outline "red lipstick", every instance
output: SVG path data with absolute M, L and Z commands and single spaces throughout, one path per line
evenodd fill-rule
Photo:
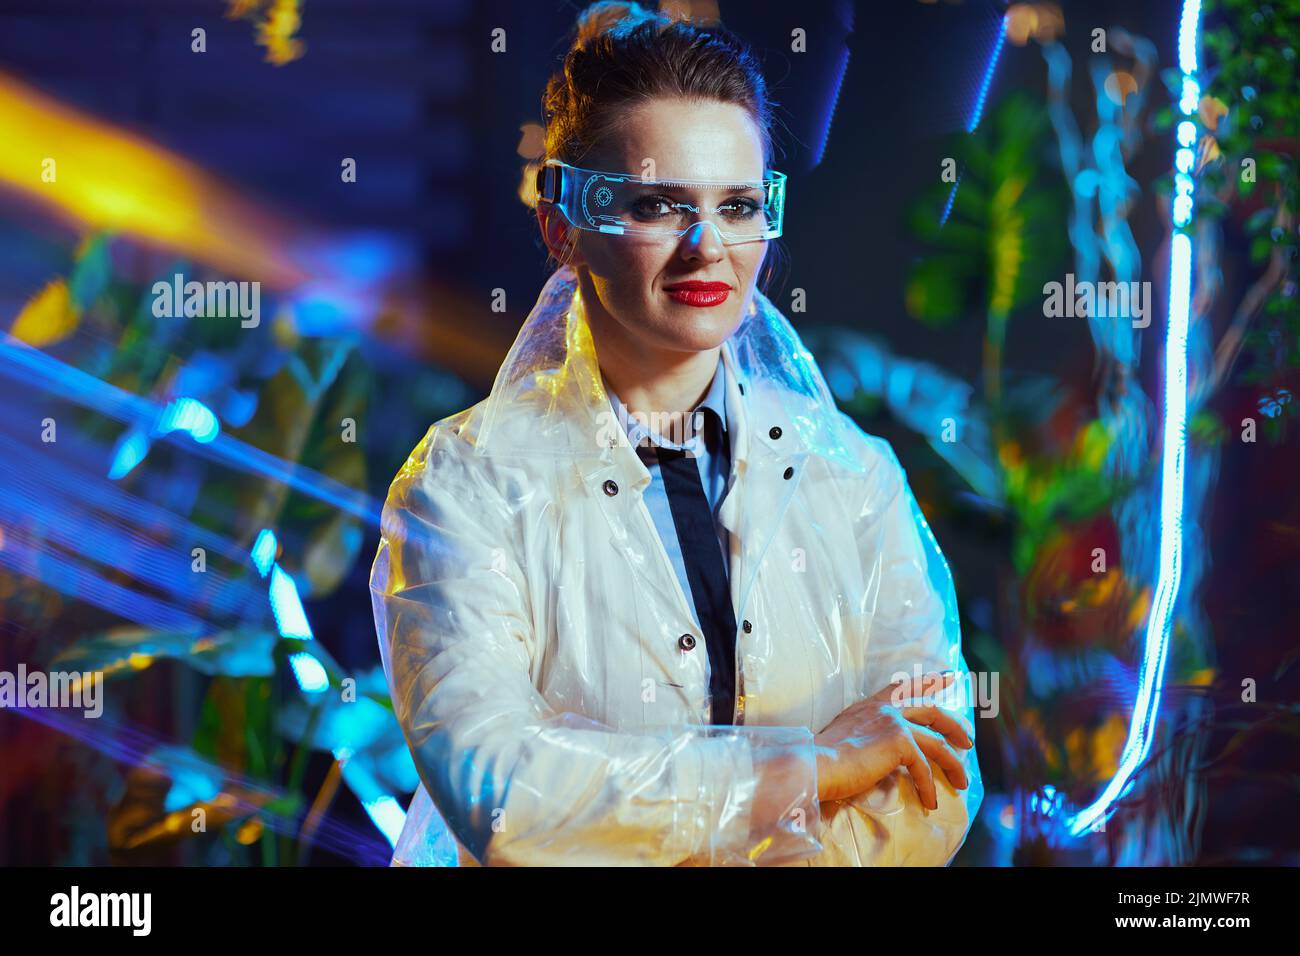
M 673 284 L 665 287 L 665 291 L 677 302 L 696 307 L 712 307 L 722 304 L 730 293 L 731 287 L 728 283 L 693 280 Z

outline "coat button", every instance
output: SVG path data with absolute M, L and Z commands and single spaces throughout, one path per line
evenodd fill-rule
M 618 493 L 618 485 L 613 479 L 607 479 L 603 484 L 603 489 L 606 495 L 613 496 Z
M 679 649 L 683 651 L 691 651 L 696 645 L 696 639 L 690 633 L 684 634 L 679 638 Z
M 793 467 L 786 467 L 784 474 L 784 477 L 787 481 L 793 477 L 794 471 Z
M 779 439 L 782 434 L 782 429 L 778 426 L 773 426 L 769 432 L 769 436 L 774 440 Z
M 753 628 L 752 623 L 748 620 L 743 620 L 743 631 L 747 634 L 752 632 Z
M 745 394 L 745 388 L 743 383 L 737 382 L 739 391 L 742 396 Z

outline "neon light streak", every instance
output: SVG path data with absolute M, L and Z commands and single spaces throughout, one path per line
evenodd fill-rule
M 168 741 L 149 734 L 129 724 L 116 721 L 107 713 L 95 720 L 87 720 L 75 712 L 53 708 L 13 708 L 13 712 L 76 740 L 117 762 L 134 767 L 152 767 L 168 773 L 179 764 L 192 771 L 226 781 L 226 795 L 241 814 L 257 815 L 269 829 L 291 838 L 300 835 L 302 820 L 299 815 L 267 810 L 267 804 L 283 800 L 285 792 L 260 780 L 208 761 L 197 753 L 185 753 Z M 315 843 L 346 859 L 362 865 L 386 866 L 391 858 L 391 851 L 386 853 L 382 844 L 369 838 L 369 834 L 326 817 L 316 831 Z
M 0 333 L 0 374 L 19 385 L 25 385 L 76 403 L 105 417 L 150 430 L 163 419 L 164 408 L 149 399 L 135 395 L 59 360 L 6 333 Z M 210 437 L 202 430 L 205 440 L 184 443 L 190 452 L 245 473 L 257 475 L 283 483 L 297 491 L 358 517 L 378 528 L 381 510 L 379 504 L 364 493 L 327 476 L 285 461 L 220 431 Z M 125 467 L 138 449 L 124 450 L 120 448 L 112 466 L 115 471 Z M 166 433 L 166 440 L 174 440 L 174 432 Z
M 334 755 L 339 764 L 343 778 L 357 797 L 376 826 L 394 849 L 405 823 L 406 813 L 395 798 L 383 791 L 382 786 L 369 769 L 351 759 L 351 750 L 342 746 L 334 749 Z
M 1001 19 L 997 38 L 984 75 L 970 119 L 967 125 L 967 133 L 973 133 L 977 127 L 981 119 L 988 92 L 1005 42 L 1007 27 L 1007 16 L 1004 15 Z
M 251 553 L 253 561 L 260 574 L 264 577 L 269 573 L 277 551 L 278 544 L 274 532 L 269 529 L 263 529 L 259 534 L 255 542 Z
M 214 440 L 220 432 L 220 425 L 215 415 L 207 406 L 195 399 L 189 398 L 180 398 L 170 403 L 164 410 L 157 428 L 159 434 L 165 434 L 175 431 L 182 431 L 191 435 L 196 441 L 206 444 Z
M 946 224 L 953 208 L 956 194 L 960 184 L 961 178 L 959 174 L 953 185 L 948 197 L 941 215 L 940 222 L 941 227 Z
M 149 439 L 143 430 L 135 429 L 125 434 L 119 442 L 108 474 L 109 478 L 116 481 L 122 479 L 133 470 L 146 456 L 150 447 Z
M 821 164 L 829 138 L 831 128 L 846 74 L 850 56 L 850 52 L 846 44 L 840 60 L 834 93 L 833 93 L 826 116 L 821 126 L 822 136 L 816 152 L 816 156 L 812 164 L 815 167 Z
M 966 128 L 967 133 L 973 133 L 978 126 L 981 119 L 990 86 L 1005 43 L 1008 18 L 1004 15 L 1001 19 L 998 33 L 992 53 L 989 59 L 981 85 Z M 959 174 L 951 189 L 940 218 L 939 226 L 945 225 L 950 215 L 961 179 Z
M 311 640 L 313 636 L 299 594 L 296 584 L 291 576 L 276 563 L 271 570 L 270 597 L 271 607 L 281 635 L 288 638 Z
M 306 652 L 298 652 L 290 655 L 289 662 L 294 673 L 295 678 L 301 689 L 306 693 L 313 694 L 320 693 L 328 689 L 329 685 L 328 675 L 318 659 Z
M 396 799 L 390 795 L 384 795 L 375 799 L 364 803 L 363 807 L 391 846 L 395 848 L 406 821 L 406 814 Z
M 0 186 L 12 187 L 82 231 L 101 230 L 123 233 L 147 244 L 171 249 L 237 276 L 255 276 L 274 288 L 292 288 L 312 277 L 310 272 L 287 251 L 310 238 L 305 230 L 271 214 L 195 164 L 132 133 L 62 103 L 9 76 L 0 76 L 0 127 L 5 128 L 5 148 L 0 154 Z
M 1067 829 L 1073 837 L 1091 829 L 1132 786 L 1134 773 L 1150 753 L 1160 704 L 1172 619 L 1181 577 L 1182 537 L 1187 396 L 1187 347 L 1192 275 L 1192 246 L 1189 232 L 1194 206 L 1194 181 L 1185 158 L 1176 157 L 1175 199 L 1172 212 L 1174 231 L 1171 244 L 1170 300 L 1165 352 L 1166 369 L 1162 457 L 1159 568 L 1148 624 L 1138 690 L 1128 737 L 1117 773 L 1094 803 L 1068 818 Z M 1179 64 L 1184 75 L 1179 108 L 1186 117 L 1194 117 L 1199 104 L 1190 91 L 1199 91 L 1197 49 L 1201 0 L 1184 0 L 1179 33 Z M 1190 118 L 1179 123 L 1176 132 L 1180 155 L 1183 150 L 1195 151 L 1197 126 Z
M 281 635 L 292 638 L 312 639 L 312 633 L 294 581 L 273 559 L 276 551 L 276 537 L 270 529 L 263 529 L 255 541 L 251 555 L 260 573 L 265 577 L 269 568 L 271 604 Z M 381 784 L 367 768 L 351 760 L 351 751 L 346 747 L 338 747 L 333 751 L 344 780 L 361 802 L 372 821 L 384 836 L 394 849 L 406 821 L 406 813 L 394 796 L 385 792 Z M 317 657 L 305 650 L 290 654 L 289 662 L 296 682 L 303 694 L 310 695 L 322 693 L 330 688 L 328 672 Z

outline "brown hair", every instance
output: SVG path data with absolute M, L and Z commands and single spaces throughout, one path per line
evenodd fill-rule
M 601 2 L 592 4 L 579 17 L 576 36 L 561 68 L 548 81 L 542 102 L 545 119 L 545 156 L 577 166 L 611 129 L 624 107 L 659 96 L 718 101 L 742 106 L 751 114 L 762 136 L 765 164 L 771 158 L 771 107 L 756 56 L 744 41 L 721 27 L 697 25 L 647 10 L 636 3 Z
M 647 10 L 636 3 L 598 2 L 588 7 L 579 17 L 576 35 L 560 69 L 548 81 L 542 102 L 546 124 L 543 160 L 558 159 L 571 165 L 582 165 L 585 157 L 610 133 L 627 106 L 659 96 L 718 101 L 743 106 L 756 123 L 762 140 L 765 166 L 772 164 L 772 106 L 756 55 L 742 39 L 722 28 L 673 19 Z M 759 279 L 759 288 L 767 288 L 785 264 L 786 253 L 779 241 L 773 240 Z M 571 231 L 566 246 L 578 243 L 577 230 Z M 558 264 L 568 255 L 551 253 L 548 258 Z

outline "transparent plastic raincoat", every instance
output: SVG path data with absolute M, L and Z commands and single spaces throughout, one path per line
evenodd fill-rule
M 814 736 L 851 704 L 904 675 L 954 668 L 959 689 L 967 682 L 951 575 L 888 443 L 864 433 L 836 407 L 816 364 L 785 317 L 757 290 L 739 328 L 722 346 L 732 412 L 732 475 L 719 517 L 731 533 L 731 588 L 736 617 L 737 702 L 732 725 L 711 725 L 707 647 L 641 495 L 651 480 L 604 393 L 574 274 L 564 267 L 548 281 L 483 402 L 433 425 L 394 478 L 383 512 L 382 539 L 369 579 L 380 646 L 395 709 L 422 780 L 394 854 L 394 864 L 591 865 L 946 865 L 964 840 L 984 793 L 974 749 L 955 748 L 971 784 L 959 791 L 936 769 L 937 811 L 926 810 L 903 768 L 852 799 L 818 802 Z M 948 705 L 974 731 L 969 693 Z

